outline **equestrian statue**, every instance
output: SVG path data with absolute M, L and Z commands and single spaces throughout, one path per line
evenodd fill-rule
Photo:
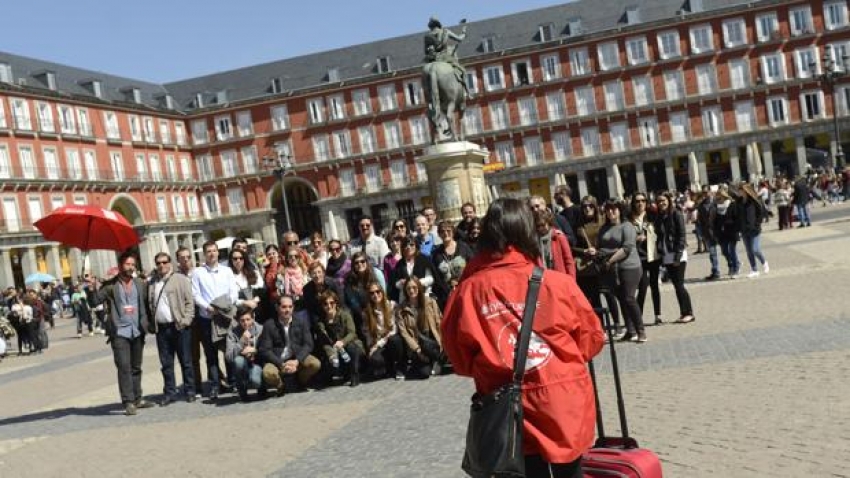
M 423 88 L 428 106 L 428 116 L 430 121 L 432 134 L 432 143 L 463 140 L 462 119 L 468 94 L 465 78 L 465 71 L 457 59 L 457 48 L 466 36 L 466 20 L 461 20 L 461 33 L 456 34 L 444 27 L 436 17 L 431 17 L 428 24 L 429 32 L 424 36 L 425 63 L 423 67 Z

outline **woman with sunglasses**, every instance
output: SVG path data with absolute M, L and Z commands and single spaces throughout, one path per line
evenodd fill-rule
M 648 287 L 651 291 L 651 296 L 655 316 L 654 325 L 663 324 L 661 312 L 659 278 L 661 260 L 656 251 L 657 237 L 654 226 L 655 214 L 648 211 L 647 196 L 644 192 L 638 192 L 632 197 L 630 220 L 635 227 L 637 248 L 641 263 L 642 274 L 638 289 L 637 301 L 642 314 Z
M 328 242 L 328 249 L 329 255 L 325 271 L 327 276 L 336 281 L 341 290 L 344 285 L 345 280 L 351 269 L 351 262 L 347 256 L 341 242 L 337 239 L 333 239 Z
M 333 376 L 340 376 L 344 372 L 348 373 L 350 387 L 357 387 L 360 382 L 360 363 L 363 353 L 363 346 L 357 334 L 357 329 L 351 314 L 348 310 L 341 306 L 339 298 L 335 292 L 329 290 L 319 295 L 323 310 L 322 317 L 317 327 L 317 342 L 324 354 Z
M 438 234 L 443 242 L 432 252 L 431 260 L 436 270 L 439 274 L 441 286 L 441 296 L 438 296 L 438 302 L 444 305 L 449 293 L 457 286 L 464 269 L 473 254 L 472 250 L 464 242 L 456 240 L 454 222 L 443 220 L 438 223 Z
M 409 278 L 413 276 L 417 277 L 424 288 L 426 294 L 430 295 L 432 287 L 435 285 L 437 274 L 430 260 L 419 252 L 419 243 L 415 238 L 407 237 L 402 240 L 402 258 L 398 263 L 394 269 L 389 284 L 390 289 L 388 291 L 390 298 L 400 304 L 404 303 L 404 296 L 402 293 L 404 282 Z
M 286 250 L 282 279 L 282 295 L 288 295 L 294 298 L 297 309 L 300 304 L 300 300 L 303 294 L 303 288 L 309 280 L 306 270 L 306 266 L 302 261 L 301 252 L 297 246 L 289 246 Z
M 351 261 L 351 270 L 346 279 L 344 289 L 344 303 L 350 311 L 356 326 L 357 333 L 362 333 L 362 329 L 364 321 L 363 313 L 369 302 L 369 296 L 367 290 L 367 284 L 374 282 L 380 283 L 382 290 L 385 286 L 384 278 L 381 271 L 371 265 L 370 259 L 366 252 L 361 251 L 353 254 Z
M 465 242 L 470 248 L 473 254 L 477 253 L 478 249 L 478 240 L 481 234 L 481 219 L 476 217 L 467 222 L 464 223 L 465 235 Z
M 252 310 L 256 309 L 259 304 L 260 296 L 259 290 L 263 288 L 263 281 L 251 262 L 248 258 L 247 253 L 239 249 L 233 249 L 228 258 L 228 265 L 231 269 L 239 292 L 236 305 L 246 307 Z
M 266 261 L 266 266 L 263 275 L 263 281 L 266 293 L 261 303 L 263 313 L 261 318 L 272 318 L 277 316 L 276 305 L 281 294 L 281 289 L 279 286 L 281 282 L 280 278 L 283 272 L 284 265 L 281 259 L 280 250 L 276 244 L 270 244 L 265 247 L 264 253 Z
M 317 231 L 312 233 L 310 236 L 310 249 L 309 253 L 310 263 L 317 262 L 317 261 L 326 267 L 329 255 L 327 248 L 324 245 L 324 239 L 322 233 Z
M 438 373 L 443 353 L 442 341 L 440 327 L 442 317 L 439 306 L 435 300 L 427 295 L 426 289 L 417 277 L 412 276 L 404 280 L 403 286 L 404 302 L 396 310 L 396 319 L 400 334 L 404 341 L 411 363 L 411 374 L 416 378 L 425 379 Z
M 404 380 L 404 367 L 402 362 L 403 352 L 403 344 L 400 335 L 398 334 L 394 315 L 396 306 L 395 302 L 388 299 L 384 290 L 377 282 L 370 282 L 367 286 L 367 291 L 369 295 L 369 304 L 365 310 L 365 328 L 367 356 L 371 371 L 374 378 L 393 377 L 397 380 Z
M 316 261 L 308 265 L 308 274 L 311 280 L 304 286 L 302 299 L 304 307 L 308 312 L 313 330 L 321 317 L 322 310 L 319 298 L 322 293 L 328 290 L 334 291 L 338 296 L 342 297 L 342 289 L 335 280 L 327 276 L 325 269 L 320 262 Z
M 687 252 L 685 219 L 683 214 L 675 207 L 672 195 L 668 192 L 663 192 L 657 196 L 656 201 L 658 212 L 655 222 L 655 230 L 658 236 L 657 243 L 657 251 L 674 287 L 680 311 L 680 316 L 675 323 L 689 323 L 695 321 L 690 296 L 684 285 L 685 272 L 687 263 Z
M 390 236 L 386 239 L 388 240 L 393 237 L 406 237 L 411 235 L 411 232 L 404 219 L 397 219 L 392 223 L 392 227 L 387 235 Z

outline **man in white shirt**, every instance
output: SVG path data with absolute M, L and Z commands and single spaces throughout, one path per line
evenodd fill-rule
M 372 220 L 371 216 L 365 215 L 360 218 L 358 225 L 360 232 L 360 236 L 352 240 L 349 245 L 349 256 L 361 251 L 365 252 L 369 258 L 373 266 L 379 269 L 383 269 L 383 259 L 390 251 L 388 244 L 383 238 L 374 233 Z

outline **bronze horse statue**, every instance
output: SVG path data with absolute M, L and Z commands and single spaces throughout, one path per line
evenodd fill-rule
M 449 62 L 435 61 L 424 66 L 422 80 L 424 93 L 428 103 L 428 115 L 431 125 L 432 143 L 460 140 L 464 139 L 462 124 L 466 103 L 466 91 L 463 84 L 458 81 L 453 67 Z

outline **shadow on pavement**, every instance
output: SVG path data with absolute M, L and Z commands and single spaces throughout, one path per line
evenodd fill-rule
M 88 408 L 72 407 L 35 413 L 14 417 L 0 419 L 0 427 L 10 425 L 60 419 L 70 416 L 94 416 L 123 415 L 124 411 L 120 404 L 107 404 Z

